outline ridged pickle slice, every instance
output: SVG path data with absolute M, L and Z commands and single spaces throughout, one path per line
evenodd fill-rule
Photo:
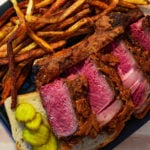
M 42 117 L 40 113 L 38 112 L 37 112 L 34 118 L 32 118 L 34 119 L 30 121 L 25 123 L 26 128 L 30 129 L 31 130 L 37 130 L 39 128 L 42 121 Z
M 25 128 L 23 131 L 23 139 L 27 142 L 33 146 L 40 146 L 47 143 L 50 135 L 50 131 L 48 127 L 43 124 L 42 123 L 37 131 L 36 129 L 36 131 Z
M 35 117 L 36 113 L 36 110 L 35 109 L 31 104 L 27 103 L 23 103 L 19 105 L 18 105 L 15 112 L 15 116 L 17 121 L 22 122 L 27 122 L 31 120 Z
M 55 136 L 51 133 L 50 137 L 47 143 L 41 146 L 35 146 L 34 145 L 33 150 L 57 150 L 58 146 L 57 148 L 57 141 Z

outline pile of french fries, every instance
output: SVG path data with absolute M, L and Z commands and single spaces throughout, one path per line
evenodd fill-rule
M 80 42 L 83 38 L 92 34 L 93 32 L 93 23 L 97 18 L 110 12 L 121 6 L 125 8 L 135 8 L 137 4 L 145 4 L 149 3 L 145 0 L 68 0 L 24 0 L 18 3 L 17 0 L 10 0 L 13 6 L 13 7 L 7 10 L 0 18 L 0 95 L 1 97 L 0 104 L 3 104 L 5 99 L 10 95 L 12 96 L 12 108 L 15 108 L 16 104 L 17 96 L 17 90 L 21 87 L 25 80 L 28 76 L 31 70 L 33 62 L 36 58 L 42 57 L 46 55 L 52 55 L 56 52 L 60 50 L 64 47 L 69 47 L 72 39 L 76 39 L 73 44 Z

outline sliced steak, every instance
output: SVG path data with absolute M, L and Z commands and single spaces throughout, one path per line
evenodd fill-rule
M 62 137 L 72 135 L 77 129 L 78 124 L 77 123 L 77 119 L 75 115 L 75 112 L 72 105 L 70 95 L 67 87 L 62 79 L 56 79 L 55 81 L 46 85 L 42 87 L 40 93 L 41 91 L 42 101 L 43 105 L 47 113 L 48 118 L 53 129 L 55 134 L 59 137 Z
M 123 90 L 120 79 L 116 72 L 115 74 L 113 73 L 115 72 L 117 71 L 115 69 L 107 71 L 103 69 L 105 68 L 110 69 L 108 65 L 109 64 L 105 65 L 101 62 L 103 56 L 101 58 L 98 54 L 92 55 L 87 59 L 83 62 L 69 69 L 69 72 L 77 74 L 78 73 L 83 75 L 87 78 L 89 86 L 88 98 L 89 98 L 90 103 L 92 111 L 96 116 L 96 117 L 100 124 L 100 127 L 102 127 L 113 120 L 113 119 L 123 108 L 122 96 L 120 96 L 120 92 Z M 111 62 L 114 61 L 119 62 L 112 56 L 109 57 L 112 58 Z M 130 93 L 127 93 L 128 97 L 130 97 Z M 132 103 L 129 107 L 130 108 L 132 107 Z M 113 72 L 112 77 L 111 74 L 112 72 Z M 107 72 L 107 74 L 103 74 L 105 73 Z M 110 75 L 111 77 L 111 79 L 110 80 Z M 130 99 L 129 102 L 131 103 Z
M 150 16 L 147 16 L 143 18 L 137 21 L 137 22 L 130 25 L 130 30 L 131 34 L 135 40 L 139 42 L 140 45 L 150 53 L 150 43 L 149 45 L 150 41 Z
M 111 103 L 114 99 L 114 92 L 113 90 L 108 83 L 105 76 L 101 73 L 99 72 L 98 68 L 94 62 L 93 63 L 91 59 L 87 59 L 84 63 L 84 64 L 80 71 L 83 74 L 87 77 L 89 84 L 89 98 L 93 113 L 97 115 L 97 116 Z
M 48 118 L 51 125 L 54 131 L 54 132 L 58 137 L 63 138 L 79 137 L 86 136 L 96 136 L 99 128 L 98 126 L 98 122 L 96 122 L 96 118 L 94 114 L 92 114 L 91 108 L 88 100 L 87 99 L 88 86 L 87 81 L 85 77 L 80 75 L 71 75 L 64 79 L 57 79 L 53 81 L 53 82 L 41 87 L 41 91 L 40 89 L 43 105 L 47 113 Z M 91 120 L 93 120 L 93 123 L 91 123 Z M 94 129 L 94 131 L 92 130 L 90 129 Z
M 117 114 L 119 113 L 122 107 L 122 101 L 121 100 L 117 100 L 115 101 L 104 110 L 100 113 L 99 114 L 97 117 L 98 122 L 103 126 L 110 122 L 116 115 Z
M 130 34 L 129 32 L 125 32 L 127 33 L 124 38 L 124 39 L 126 42 L 127 40 L 126 45 L 128 48 L 128 49 L 132 54 L 132 55 L 138 64 L 138 68 L 142 71 L 144 75 L 147 79 L 150 84 L 150 59 L 149 59 L 150 57 L 149 52 L 140 46 L 138 42 L 136 41 L 135 40 Z
M 56 77 L 60 75 L 65 70 L 84 60 L 90 56 L 92 54 L 97 52 L 102 48 L 114 40 L 114 38 L 124 32 L 124 28 L 130 23 L 134 21 L 135 21 L 142 16 L 143 16 L 142 12 L 138 9 L 133 9 L 133 10 L 127 13 L 113 13 L 107 16 L 102 16 L 94 23 L 95 27 L 95 32 L 90 36 L 83 40 L 79 43 L 69 48 L 63 50 L 54 54 L 53 56 L 49 56 L 39 60 L 36 63 L 39 69 L 35 79 L 38 87 L 42 86 L 44 84 L 48 83 Z
M 149 97 L 150 91 L 150 87 L 148 81 L 144 76 L 142 72 L 141 70 L 140 72 L 138 65 L 133 56 L 129 50 L 130 50 L 128 46 L 125 41 L 121 40 L 120 41 L 114 42 L 112 45 L 112 53 L 119 58 L 120 62 L 117 67 L 118 73 L 119 75 L 122 80 L 123 84 L 126 88 L 130 88 L 132 95 L 133 101 L 135 105 L 135 113 L 139 113 L 143 111 L 144 109 L 145 103 L 147 103 L 147 101 L 150 101 Z

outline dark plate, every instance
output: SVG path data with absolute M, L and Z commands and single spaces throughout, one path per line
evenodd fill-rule
M 119 144 L 124 140 L 127 138 L 142 126 L 149 120 L 150 120 L 150 112 L 141 120 L 139 120 L 133 117 L 127 122 L 125 127 L 121 134 L 119 135 L 117 139 L 101 150 L 110 150 L 117 146 Z M 35 86 L 33 80 L 34 76 L 34 72 L 33 71 L 25 82 L 21 89 L 20 88 L 19 94 L 26 93 L 30 92 L 35 90 Z M 4 106 L 0 106 L 0 121 L 1 119 L 3 123 L 10 134 L 11 134 L 10 124 L 9 123 L 7 115 L 5 111 L 5 110 Z M 2 6 L 0 6 L 0 17 L 10 6 L 11 8 L 11 4 L 8 2 L 7 2 Z

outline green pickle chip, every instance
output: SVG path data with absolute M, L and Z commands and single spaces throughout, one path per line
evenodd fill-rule
M 18 105 L 15 112 L 15 116 L 17 121 L 22 122 L 26 122 L 30 121 L 35 117 L 36 113 L 35 109 L 31 104 L 27 103 L 23 103 L 19 105 Z
M 41 146 L 35 146 L 34 145 L 33 150 L 57 150 L 57 141 L 55 136 L 51 133 L 50 137 L 47 143 Z
M 30 129 L 31 130 L 37 130 L 39 128 L 42 121 L 42 117 L 40 113 L 37 112 L 35 118 L 34 116 L 33 120 L 30 121 L 25 123 L 26 128 Z
M 43 124 L 42 123 L 37 131 L 36 129 L 36 131 L 25 128 L 23 131 L 23 139 L 27 142 L 33 146 L 40 146 L 47 143 L 50 135 L 50 131 L 48 127 Z

